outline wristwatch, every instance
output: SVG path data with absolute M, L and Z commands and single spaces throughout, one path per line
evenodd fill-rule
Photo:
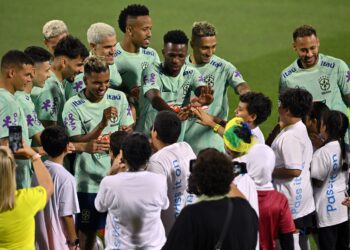
M 78 246 L 80 242 L 78 238 L 77 239 L 70 241 L 72 240 L 67 240 L 67 245 L 71 247 Z

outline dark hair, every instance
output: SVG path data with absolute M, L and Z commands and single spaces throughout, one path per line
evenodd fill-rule
M 110 135 L 110 148 L 113 154 L 113 156 L 117 156 L 119 153 L 122 147 L 124 140 L 128 134 L 127 132 L 123 131 L 116 131 Z
M 157 115 L 154 122 L 153 128 L 157 133 L 158 138 L 164 143 L 168 144 L 172 144 L 176 142 L 181 132 L 181 122 L 179 118 L 177 117 L 176 113 L 169 111 L 159 111 Z
M 143 166 L 147 163 L 152 153 L 152 150 L 149 142 L 147 137 L 144 134 L 140 133 L 133 133 L 127 136 L 126 136 L 122 145 L 123 155 L 124 160 L 126 160 L 126 161 L 129 166 L 129 171 L 137 171 Z
M 55 157 L 59 156 L 63 153 L 67 146 L 69 142 L 69 139 L 63 127 L 59 126 L 50 126 L 46 128 L 45 128 L 41 134 L 40 137 L 43 148 L 47 154 L 51 157 Z
M 289 88 L 280 95 L 279 98 L 282 108 L 289 110 L 289 111 L 294 117 L 303 118 L 308 114 L 311 108 L 312 104 L 312 96 L 307 90 L 299 88 Z
M 169 31 L 164 35 L 163 40 L 164 44 L 170 43 L 177 44 L 184 44 L 188 45 L 189 38 L 188 40 L 188 38 L 184 32 L 180 30 L 171 30 L 173 31 Z
M 18 50 L 10 50 L 2 57 L 1 62 L 1 70 L 5 70 L 4 69 L 9 67 L 14 66 L 18 68 L 22 67 L 22 65 L 34 65 L 34 63 L 32 59 L 27 55 L 23 52 Z
M 124 33 L 126 32 L 126 28 L 127 18 L 131 16 L 132 17 L 145 16 L 149 16 L 149 11 L 147 7 L 143 5 L 137 4 L 131 4 L 133 5 L 129 5 L 120 12 L 118 20 L 118 24 L 121 31 Z
M 252 132 L 251 131 L 247 124 L 248 123 L 242 122 L 242 126 L 238 126 L 235 128 L 234 128 L 233 132 L 246 143 L 251 143 Z
M 272 104 L 270 98 L 261 93 L 252 92 L 248 92 L 240 96 L 240 101 L 244 103 L 247 103 L 247 110 L 250 115 L 255 114 L 256 118 L 254 122 L 255 125 L 258 125 L 265 121 L 270 115 L 271 114 Z
M 349 121 L 347 116 L 343 113 L 339 111 L 334 110 L 330 110 L 327 114 L 327 115 L 323 117 L 323 124 L 325 125 L 327 134 L 328 134 L 328 138 L 324 143 L 323 145 L 327 144 L 328 142 L 337 140 L 339 143 L 341 147 L 342 166 L 342 170 L 344 171 L 348 170 L 348 165 L 346 162 L 346 151 L 344 138 L 349 126 Z
M 233 180 L 234 176 L 231 160 L 224 154 L 213 148 L 209 148 L 199 152 L 197 160 L 195 161 L 192 173 L 190 175 L 188 182 L 189 192 L 199 195 L 203 194 L 208 196 L 223 195 L 228 193 L 230 189 L 230 185 Z
M 295 29 L 295 31 L 293 33 L 293 38 L 294 42 L 298 37 L 303 37 L 315 35 L 313 36 L 317 37 L 316 31 L 312 26 L 308 25 L 303 25 Z
M 74 37 L 70 35 L 68 35 L 60 40 L 56 46 L 54 51 L 54 55 L 55 57 L 62 56 L 66 56 L 71 59 L 75 59 L 79 57 L 79 56 L 84 59 L 89 56 L 89 52 L 85 46 L 79 39 Z
M 329 110 L 328 106 L 324 103 L 319 101 L 312 103 L 311 109 L 308 115 L 309 118 L 312 119 L 316 119 L 317 121 L 317 131 L 320 132 L 321 120 L 322 122 L 329 111 Z
M 46 49 L 36 46 L 30 46 L 25 49 L 24 52 L 26 54 L 32 59 L 34 63 L 41 63 L 49 61 L 52 59 L 52 55 Z

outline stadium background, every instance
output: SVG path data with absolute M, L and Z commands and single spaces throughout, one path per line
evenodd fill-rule
M 254 91 L 260 91 L 269 96 L 273 101 L 273 112 L 270 118 L 261 127 L 265 136 L 277 120 L 277 97 L 278 81 L 281 70 L 288 66 L 297 56 L 291 48 L 293 29 L 302 24 L 311 24 L 316 28 L 321 42 L 320 52 L 343 59 L 349 66 L 350 62 L 350 0 L 329 1 L 323 0 L 264 0 L 235 0 L 182 0 L 170 1 L 152 0 L 146 1 L 140 0 L 135 3 L 142 3 L 149 7 L 153 21 L 153 34 L 151 46 L 157 50 L 161 58 L 162 37 L 165 32 L 172 29 L 183 29 L 190 38 L 191 25 L 194 21 L 207 20 L 216 26 L 218 33 L 218 44 L 216 54 L 233 63 L 241 72 Z M 123 0 L 104 0 L 100 1 L 86 0 L 70 0 L 51 1 L 33 0 L 29 1 L 19 0 L 6 1 L 0 0 L 0 32 L 1 36 L 0 51 L 1 56 L 9 49 L 23 49 L 30 45 L 36 45 L 43 46 L 42 27 L 45 22 L 51 19 L 61 19 L 65 21 L 71 34 L 78 37 L 87 45 L 86 38 L 86 31 L 91 24 L 97 22 L 105 22 L 115 27 L 117 31 L 117 40 L 123 37 L 117 26 L 117 17 L 121 9 L 127 5 L 135 2 Z M 237 96 L 230 89 L 230 117 L 232 117 L 234 109 L 237 103 Z

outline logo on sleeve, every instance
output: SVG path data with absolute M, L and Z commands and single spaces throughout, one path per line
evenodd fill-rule
M 70 112 L 68 115 L 68 119 L 66 119 L 65 123 L 66 123 L 65 125 L 70 127 L 73 131 L 76 129 L 76 125 L 73 113 Z
M 42 105 L 41 109 L 47 111 L 48 111 L 51 106 L 51 101 L 49 99 L 45 100 L 42 104 Z
M 127 116 L 131 116 L 131 109 L 130 105 L 128 105 L 127 112 Z
M 79 92 L 83 87 L 83 81 L 80 81 L 76 82 L 74 87 L 72 88 L 77 92 Z
M 318 80 L 321 90 L 323 91 L 322 94 L 326 94 L 331 92 L 330 90 L 329 92 L 330 86 L 330 84 L 328 76 L 323 76 L 319 78 L 319 82 Z
M 11 124 L 11 117 L 10 116 L 6 116 L 4 120 L 3 118 L 3 122 L 4 122 L 2 126 L 3 127 L 7 127 L 8 128 Z
M 234 72 L 234 76 L 237 77 L 242 77 L 241 73 L 239 73 L 241 72 L 237 70 Z
M 29 114 L 28 113 L 27 117 L 26 121 L 27 119 L 27 125 L 30 126 L 34 126 L 34 121 L 35 121 L 31 115 Z
M 346 78 L 347 78 L 347 82 L 349 82 L 350 80 L 350 69 L 347 73 Z
M 149 84 L 154 85 L 156 81 L 156 75 L 153 73 L 152 72 L 149 76 L 147 75 L 144 76 L 143 80 L 145 84 Z

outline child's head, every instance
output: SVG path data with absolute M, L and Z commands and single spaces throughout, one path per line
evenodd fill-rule
M 257 126 L 263 122 L 268 118 L 271 113 L 272 103 L 270 99 L 266 96 L 261 93 L 252 92 L 248 92 L 240 96 L 240 101 L 235 111 L 236 117 L 240 117 L 246 122 L 253 125 Z
M 312 96 L 307 90 L 299 88 L 294 88 L 292 89 L 288 89 L 282 93 L 279 97 L 279 107 L 278 111 L 279 111 L 280 118 L 283 122 L 287 117 L 294 118 L 303 118 L 308 114 L 310 109 L 312 105 Z
M 234 158 L 238 157 L 247 153 L 251 147 L 255 142 L 254 136 L 252 135 L 251 131 L 248 126 L 248 124 L 244 122 L 242 118 L 238 117 L 235 117 L 226 124 L 225 129 L 223 136 L 225 148 L 228 153 Z
M 176 113 L 169 111 L 159 111 L 154 121 L 152 133 L 151 134 L 152 140 L 157 139 L 161 141 L 162 143 L 167 144 L 171 144 L 176 143 L 181 132 L 181 122 Z
M 275 165 L 275 155 L 272 149 L 268 146 L 264 144 L 255 144 L 247 154 L 247 171 L 249 175 L 253 180 L 257 186 L 263 186 L 267 184 L 271 183 L 272 177 L 272 173 L 274 169 Z
M 110 155 L 113 161 L 114 158 L 119 154 L 124 140 L 128 134 L 127 132 L 123 131 L 116 131 L 110 135 Z
M 309 133 L 313 133 L 318 134 L 320 133 L 321 124 L 324 118 L 327 114 L 329 111 L 329 109 L 325 103 L 321 102 L 313 102 L 310 112 L 306 115 L 305 120 L 305 124 L 307 128 Z
M 46 128 L 45 128 L 40 137 L 43 148 L 48 155 L 53 158 L 60 156 L 66 153 L 67 152 L 67 148 L 69 141 L 69 139 L 63 127 L 57 126 L 50 126 Z

